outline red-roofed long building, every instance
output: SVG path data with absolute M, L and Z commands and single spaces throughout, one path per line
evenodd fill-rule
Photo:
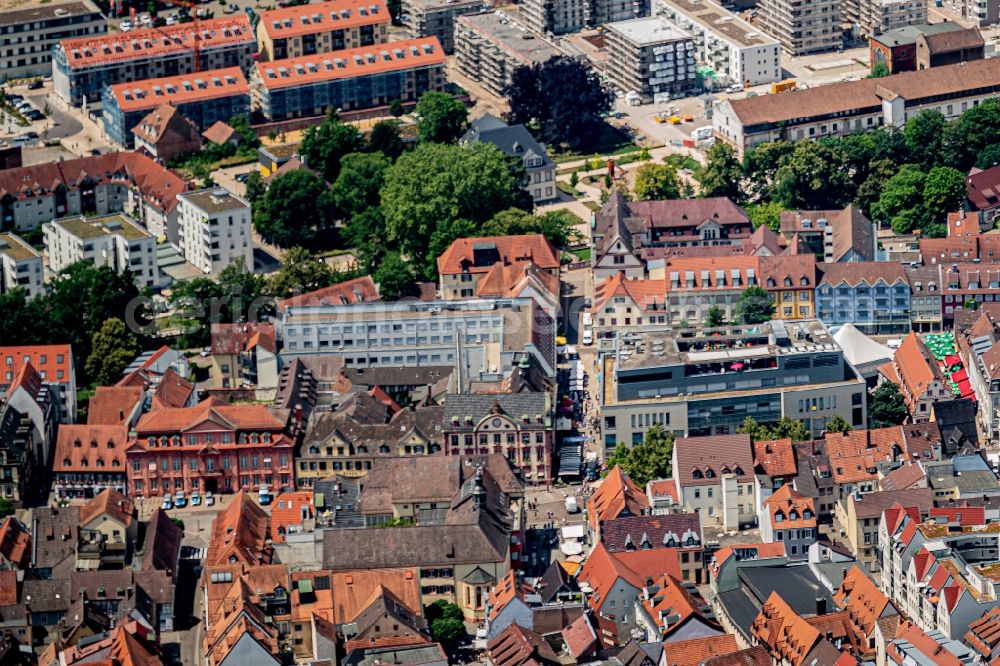
M 285 433 L 286 420 L 262 405 L 228 405 L 210 398 L 192 407 L 158 409 L 143 416 L 136 426 L 127 451 L 130 495 L 146 497 L 198 492 L 228 493 L 240 490 L 257 491 L 295 486 L 292 459 L 293 440 Z
M 175 25 L 61 41 L 53 53 L 53 79 L 55 92 L 64 100 L 73 105 L 100 100 L 105 86 L 128 81 L 140 81 L 176 74 L 187 74 L 229 67 L 240 67 L 245 71 L 251 66 L 256 44 L 249 18 L 242 14 Z M 194 62 L 196 41 L 199 63 Z
M 61 426 L 58 431 L 56 446 L 52 465 L 54 490 L 58 499 L 92 498 L 106 488 L 111 488 L 123 494 L 127 494 L 126 448 L 128 443 L 128 425 L 93 425 L 73 424 Z

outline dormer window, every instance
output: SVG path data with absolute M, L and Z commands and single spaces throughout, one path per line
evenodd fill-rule
M 789 515 L 789 519 L 793 521 L 798 519 L 798 513 L 794 510 L 792 510 Z
M 779 511 L 775 513 L 775 521 L 776 523 L 780 523 L 784 521 L 784 516 L 782 512 Z
M 699 479 L 703 478 L 703 473 L 699 470 L 694 470 L 693 474 L 692 475 L 694 479 Z
M 714 470 L 710 469 L 708 469 L 705 473 L 706 478 L 715 478 L 715 474 Z

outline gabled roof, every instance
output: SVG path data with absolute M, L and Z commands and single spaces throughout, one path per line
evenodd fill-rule
M 913 411 L 915 401 L 919 400 L 934 381 L 944 383 L 944 378 L 938 366 L 926 345 L 915 332 L 911 332 L 903 341 L 899 348 L 895 352 L 892 363 L 900 380 L 905 384 L 904 396 Z
M 573 657 L 577 659 L 591 652 L 598 643 L 598 638 L 594 629 L 591 625 L 588 615 L 584 613 L 561 631 L 566 648 Z
M 659 279 L 628 279 L 624 272 L 618 272 L 608 278 L 596 287 L 593 300 L 592 312 L 599 312 L 609 300 L 617 296 L 622 296 L 631 300 L 640 311 L 645 311 L 648 305 L 656 303 L 662 306 L 665 302 L 665 292 L 664 281 Z
M 612 588 L 619 579 L 633 586 L 637 591 L 643 588 L 649 578 L 655 579 L 669 573 L 680 578 L 679 564 L 675 553 L 666 556 L 669 551 L 661 549 L 642 550 L 622 553 L 610 553 L 601 542 L 591 552 L 579 573 L 578 580 L 589 585 L 592 591 L 586 600 L 594 609 L 599 611 Z
M 271 563 L 273 550 L 267 542 L 270 538 L 270 516 L 256 504 L 244 490 L 235 494 L 228 506 L 217 514 L 212 526 L 212 536 L 203 565 L 205 567 L 238 563 L 250 566 Z
M 211 354 L 234 355 L 252 350 L 258 346 L 263 349 L 272 353 L 276 352 L 275 335 L 275 328 L 273 323 L 241 323 L 237 324 L 213 323 L 211 327 Z
M 462 138 L 462 142 L 479 142 L 490 143 L 509 156 L 516 157 L 526 160 L 537 158 L 542 160 L 542 166 L 548 166 L 552 164 L 544 148 L 523 125 L 507 125 L 491 114 L 487 114 L 475 121 L 471 122 L 468 130 Z
M 883 490 L 901 490 L 911 488 L 915 486 L 926 477 L 925 470 L 919 461 L 910 463 L 906 463 L 885 475 L 879 482 L 879 487 Z
M 674 445 L 674 454 L 677 460 L 677 467 L 672 471 L 682 486 L 720 485 L 722 474 L 735 474 L 739 483 L 750 483 L 754 477 L 754 464 L 750 436 L 744 434 L 699 437 L 677 438 Z
M 876 621 L 888 614 L 898 614 L 889 600 L 875 584 L 857 565 L 853 565 L 844 578 L 840 586 L 834 593 L 834 602 L 839 609 L 849 611 L 854 622 L 862 637 L 866 638 L 874 632 Z
M 142 438 L 148 435 L 180 433 L 207 420 L 212 420 L 231 428 L 243 431 L 257 430 L 271 433 L 282 430 L 285 424 L 265 406 L 261 404 L 226 404 L 214 398 L 208 398 L 192 407 L 175 408 L 165 407 L 146 414 L 139 421 L 135 428 L 138 443 L 142 445 Z M 281 437 L 274 437 L 275 444 Z
M 550 664 L 555 665 L 559 663 L 558 656 L 543 638 L 539 634 L 523 628 L 516 624 L 512 624 L 488 644 L 486 654 L 490 664 L 494 666 L 541 666 Z
M 510 298 L 520 296 L 526 288 L 533 287 L 552 301 L 559 296 L 559 280 L 557 276 L 543 270 L 531 262 L 521 262 L 514 264 L 506 264 L 498 261 L 479 281 L 476 286 L 476 296 L 483 298 Z
M 304 522 L 303 515 L 307 519 L 315 517 L 315 509 L 313 503 L 313 492 L 308 490 L 282 492 L 274 499 L 271 511 L 271 527 L 273 538 L 276 543 L 284 542 L 290 526 L 301 526 Z
M 187 406 L 196 388 L 194 383 L 181 377 L 174 369 L 168 368 L 159 380 L 153 395 L 152 409 L 169 408 L 178 408 Z
M 370 276 L 363 276 L 324 288 L 277 301 L 276 306 L 279 313 L 284 313 L 291 307 L 306 307 L 328 305 L 346 305 L 367 302 L 379 301 L 380 297 L 376 285 Z
M 694 512 L 680 512 L 655 515 L 640 515 L 622 516 L 602 522 L 600 526 L 600 540 L 612 552 L 621 552 L 649 548 L 702 546 L 702 533 L 699 515 Z
M 675 633 L 691 619 L 696 619 L 705 625 L 722 633 L 721 628 L 715 620 L 706 616 L 700 609 L 706 605 L 705 600 L 683 586 L 680 581 L 668 574 L 655 580 L 653 585 L 644 587 L 640 603 L 643 608 L 658 630 L 658 638 L 664 640 Z
M 800 494 L 793 489 L 791 484 L 785 484 L 764 501 L 773 529 L 786 529 L 815 528 L 817 522 L 813 498 Z
M 617 464 L 608 474 L 587 502 L 589 520 L 592 528 L 596 530 L 601 522 L 612 520 L 623 515 L 640 515 L 649 509 L 648 497 L 630 480 Z
M 159 506 L 153 512 L 148 521 L 142 547 L 142 570 L 146 572 L 158 570 L 173 573 L 183 538 L 183 531 Z
M 703 666 L 710 658 L 736 653 L 739 647 L 733 634 L 724 634 L 719 636 L 664 643 L 662 666 Z
M 751 633 L 764 645 L 776 660 L 798 666 L 804 664 L 807 656 L 822 638 L 819 631 L 796 613 L 777 592 L 772 592 L 758 614 L 751 627 Z
M 0 524 L 0 556 L 17 569 L 26 569 L 30 563 L 32 541 L 30 533 L 26 527 L 14 516 L 7 516 Z
M 898 282 L 908 284 L 905 273 L 901 264 L 897 262 L 849 262 L 834 264 L 826 263 L 818 264 L 817 269 L 820 276 L 817 285 L 822 286 L 827 285 L 833 287 L 843 284 L 850 286 L 856 286 L 864 284 L 874 287 L 880 280 L 890 287 Z
M 164 103 L 153 109 L 136 124 L 131 130 L 134 135 L 146 142 L 155 146 L 168 141 L 184 143 L 194 141 L 200 146 L 200 135 L 196 126 L 179 112 L 177 107 Z
M 62 345 L 28 345 L 0 347 L 0 368 L 5 372 L 10 371 L 14 377 L 27 360 L 39 373 L 45 372 L 45 383 L 69 383 L 74 374 L 72 353 L 70 344 Z M 0 198 L 9 193 L 16 198 L 22 190 L 11 178 L 14 173 L 23 171 L 23 169 L 0 170 Z M 29 173 L 21 173 L 21 178 L 27 178 L 28 183 L 34 182 Z M 10 178 L 12 182 L 5 182 Z M 67 163 L 56 163 L 62 165 Z
M 964 636 L 965 643 L 991 664 L 994 657 L 1000 649 L 1000 608 L 992 607 L 979 618 L 970 623 L 968 632 Z
M 102 386 L 96 388 L 95 393 L 90 399 L 87 411 L 87 424 L 92 425 L 123 425 L 134 410 L 137 404 L 143 402 L 143 389 L 139 386 Z
M 937 666 L 960 666 L 968 662 L 958 657 L 949 647 L 965 648 L 956 641 L 952 641 L 941 633 L 936 631 L 929 633 L 925 632 L 909 622 L 904 622 L 899 625 L 895 636 L 886 647 L 887 659 L 889 663 L 898 665 L 914 663 L 919 663 Z M 953 644 L 946 648 L 945 643 Z
M 802 254 L 798 255 L 764 256 L 759 257 L 760 273 L 760 283 L 766 289 L 782 289 L 811 290 L 815 288 L 816 282 L 816 259 L 814 254 Z
M 123 475 L 127 474 L 125 450 L 128 444 L 128 427 L 124 425 L 98 425 L 62 424 L 58 431 L 52 467 L 55 473 L 101 473 L 110 474 L 117 473 Z
M 771 441 L 757 441 L 753 442 L 754 457 L 756 464 L 767 476 L 774 477 L 793 476 L 797 474 L 797 466 L 794 449 L 790 438 Z
M 474 273 L 488 273 L 496 262 L 492 260 L 487 266 L 477 266 L 475 259 L 476 252 L 485 251 L 502 263 L 508 264 L 531 263 L 545 270 L 558 269 L 560 265 L 558 250 L 542 234 L 526 234 L 522 235 L 457 238 L 437 260 L 439 274 L 447 275 L 465 272 Z
M 226 144 L 232 139 L 237 136 L 236 130 L 222 120 L 218 120 L 202 133 L 202 137 L 208 141 L 215 144 L 220 145 Z
M 127 528 L 131 525 L 135 517 L 135 508 L 132 501 L 116 490 L 111 488 L 106 488 L 90 501 L 80 508 L 80 526 L 85 527 L 98 517 L 105 516 L 122 524 Z

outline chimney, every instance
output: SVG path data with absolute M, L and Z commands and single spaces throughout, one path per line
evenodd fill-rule
M 486 491 L 483 482 L 483 476 L 482 467 L 478 466 L 476 472 L 474 479 L 474 486 L 472 491 L 474 508 L 478 510 L 484 507 L 486 502 Z
M 847 573 L 848 571 L 846 567 L 842 568 L 842 583 L 845 579 L 846 580 Z
M 819 616 L 825 615 L 827 611 L 826 606 L 826 599 L 823 597 L 816 597 L 816 615 Z

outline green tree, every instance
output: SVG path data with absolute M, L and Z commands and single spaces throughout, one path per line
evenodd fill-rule
M 279 175 L 271 183 L 253 211 L 253 222 L 255 228 L 267 242 L 283 247 L 304 246 L 311 244 L 321 232 L 327 229 L 332 220 L 333 206 L 331 193 L 322 177 L 306 169 L 299 169 Z
M 665 164 L 647 163 L 637 169 L 635 183 L 633 189 L 636 199 L 642 201 L 676 199 L 680 197 L 680 186 L 676 170 L 673 166 Z
M 607 462 L 608 469 L 618 466 L 627 477 L 642 488 L 651 480 L 671 477 L 671 460 L 675 437 L 673 433 L 664 429 L 661 425 L 657 424 L 647 429 L 642 443 L 630 447 L 623 444 L 618 445 Z
M 398 118 L 405 114 L 405 108 L 400 99 L 397 98 L 390 101 L 388 108 L 390 113 L 393 117 Z
M 745 153 L 743 164 L 743 174 L 750 189 L 748 193 L 750 201 L 757 202 L 769 200 L 778 169 L 784 161 L 794 150 L 794 145 L 786 141 L 776 141 L 757 145 Z
M 171 301 L 181 328 L 181 347 L 205 346 L 210 341 L 210 327 L 212 323 L 235 323 L 260 321 L 262 317 L 274 314 L 274 303 L 266 279 L 249 271 L 242 259 L 237 259 L 224 268 L 216 279 L 205 277 L 181 282 L 174 288 Z
M 106 386 L 116 384 L 125 369 L 139 353 L 140 347 L 137 338 L 129 332 L 124 322 L 117 318 L 108 318 L 93 336 L 90 352 L 85 366 L 88 376 L 98 385 Z
M 826 423 L 826 431 L 829 433 L 839 433 L 843 434 L 852 430 L 851 426 L 843 417 L 837 414 Z
M 255 204 L 266 194 L 266 186 L 260 173 L 255 169 L 248 174 L 245 184 L 245 197 L 251 204 Z
M 320 172 L 328 183 L 335 181 L 340 171 L 341 159 L 347 154 L 364 151 L 365 143 L 357 129 L 353 126 L 342 122 L 334 115 L 329 115 L 320 125 L 308 128 L 304 133 L 299 149 L 300 154 L 309 167 Z
M 465 219 L 457 219 L 443 222 L 432 232 L 423 268 L 423 277 L 428 280 L 433 280 L 436 274 L 436 258 L 445 252 L 455 239 L 460 238 L 478 236 L 480 227 Z
M 576 233 L 573 227 L 583 221 L 567 210 L 552 211 L 539 215 L 535 215 L 518 208 L 510 208 L 496 214 L 482 226 L 478 235 L 489 236 L 500 236 L 530 234 L 542 234 L 559 249 L 565 247 Z
M 936 164 L 949 165 L 965 173 L 974 164 L 980 152 L 986 147 L 1000 142 L 1000 105 L 995 98 L 990 98 L 967 110 L 958 118 L 946 126 L 943 139 L 943 150 Z
M 579 182 L 579 177 L 577 171 L 573 171 L 570 176 L 569 183 L 571 188 L 575 190 Z
M 460 607 L 453 603 L 443 599 L 440 599 L 425 607 L 425 618 L 427 622 L 432 622 L 439 619 L 449 619 L 461 621 L 465 618 Z
M 910 155 L 910 161 L 920 166 L 925 170 L 938 163 L 941 158 L 943 137 L 946 122 L 944 117 L 938 110 L 925 110 L 908 120 L 903 130 L 906 147 Z
M 400 130 L 398 121 L 392 120 L 383 120 L 373 126 L 368 138 L 369 149 L 375 152 L 381 153 L 391 160 L 395 160 L 404 151 L 405 147 L 403 140 L 401 138 Z
M 787 209 L 779 202 L 769 202 L 765 203 L 754 204 L 744 207 L 750 220 L 755 229 L 763 225 L 768 227 L 776 233 L 780 231 L 780 213 Z
M 351 216 L 341 231 L 349 246 L 353 248 L 362 266 L 368 267 L 369 271 L 380 262 L 385 253 L 386 249 L 384 242 L 385 234 L 385 222 L 381 208 L 374 207 L 366 209 Z
M 261 144 L 260 139 L 249 123 L 248 116 L 244 114 L 236 114 L 229 119 L 228 123 L 236 132 L 239 137 L 240 146 L 245 149 L 247 148 L 254 149 L 258 148 Z
M 911 165 L 904 165 L 885 183 L 877 203 L 872 206 L 872 213 L 874 220 L 890 222 L 896 233 L 908 233 L 921 223 L 922 201 L 926 175 L 916 167 Z
M 726 197 L 734 201 L 740 201 L 743 197 L 740 186 L 743 176 L 742 166 L 735 153 L 734 149 L 727 143 L 717 140 L 709 149 L 707 155 L 707 163 L 701 174 L 700 181 L 700 193 L 702 197 Z
M 866 215 L 873 216 L 873 207 L 877 204 L 883 189 L 888 181 L 897 173 L 898 169 L 895 162 L 889 159 L 877 159 L 869 163 L 866 176 L 856 193 L 854 202 Z
M 39 329 L 45 325 L 45 318 L 39 307 L 39 302 L 44 302 L 45 296 L 40 296 L 31 300 L 27 299 L 27 292 L 22 288 L 17 288 L 0 294 L 0 345 L 13 345 L 22 344 L 33 339 L 40 340 L 45 338 L 46 333 Z
M 736 318 L 740 323 L 751 325 L 765 322 L 771 320 L 774 315 L 774 299 L 766 290 L 758 286 L 751 286 L 744 290 L 736 306 L 735 313 Z
M 871 395 L 869 403 L 869 415 L 870 427 L 875 428 L 888 427 L 902 424 L 907 418 L 909 414 L 905 401 L 899 388 L 895 383 L 887 381 L 879 385 Z
M 788 416 L 784 416 L 770 430 L 771 439 L 790 439 L 794 442 L 811 440 L 811 435 L 801 420 L 792 419 Z
M 725 322 L 725 313 L 718 305 L 713 305 L 706 311 L 705 322 L 705 326 L 708 327 L 714 328 L 722 326 Z
M 8 516 L 14 515 L 16 508 L 14 504 L 5 498 L 0 498 L 0 518 L 5 518 Z
M 926 219 L 930 222 L 940 223 L 946 219 L 948 213 L 960 210 L 966 197 L 966 186 L 964 174 L 960 171 L 951 167 L 934 167 L 927 175 L 924 185 L 923 194 L 923 202 L 926 213 Z
M 788 209 L 831 209 L 840 208 L 853 198 L 855 186 L 847 167 L 847 157 L 840 147 L 818 142 L 803 141 L 796 143 L 792 152 L 783 157 L 774 177 L 773 199 L 780 202 Z
M 512 73 L 510 82 L 502 92 L 510 104 L 509 120 L 513 123 L 538 126 L 540 140 L 553 146 L 566 145 L 576 148 L 589 144 L 605 125 L 603 117 L 611 110 L 613 99 L 611 92 L 602 84 L 598 74 L 590 67 L 573 57 L 556 56 L 543 62 L 517 67 Z
M 279 270 L 268 278 L 268 284 L 269 292 L 277 298 L 284 298 L 299 293 L 304 293 L 320 289 L 333 284 L 333 272 L 329 265 L 306 249 L 301 247 L 291 247 L 284 253 Z
M 884 61 L 875 62 L 871 69 L 868 78 L 880 78 L 891 75 L 891 73 Z
M 421 141 L 426 141 L 442 143 L 453 143 L 460 137 L 466 128 L 468 112 L 465 106 L 451 95 L 445 93 L 433 91 L 427 91 L 421 95 L 414 112 L 419 116 L 418 129 Z
M 1000 143 L 995 143 L 986 147 L 980 151 L 976 159 L 975 167 L 982 169 L 987 169 L 1000 164 Z
M 424 278 L 432 280 L 436 278 L 435 256 L 428 256 L 432 235 L 440 228 L 464 219 L 476 226 L 492 218 L 497 212 L 526 203 L 515 172 L 506 156 L 492 145 L 480 143 L 469 146 L 423 143 L 414 150 L 405 153 L 385 172 L 385 182 L 381 192 L 382 207 L 386 224 L 386 240 L 393 244 L 417 266 L 422 266 Z
M 768 441 L 772 439 L 768 428 L 760 424 L 751 416 L 746 416 L 741 426 L 737 428 L 736 432 L 740 434 L 746 434 L 750 436 L 751 442 L 762 441 Z
M 380 191 L 384 184 L 386 171 L 391 165 L 390 159 L 381 153 L 351 153 L 342 158 L 340 173 L 330 189 L 332 200 L 337 213 L 341 218 L 348 219 L 366 210 L 379 207 L 381 200 Z
M 412 266 L 401 258 L 398 252 L 388 252 L 372 275 L 372 279 L 378 284 L 380 296 L 385 301 L 395 301 L 405 297 L 414 295 L 415 277 Z

